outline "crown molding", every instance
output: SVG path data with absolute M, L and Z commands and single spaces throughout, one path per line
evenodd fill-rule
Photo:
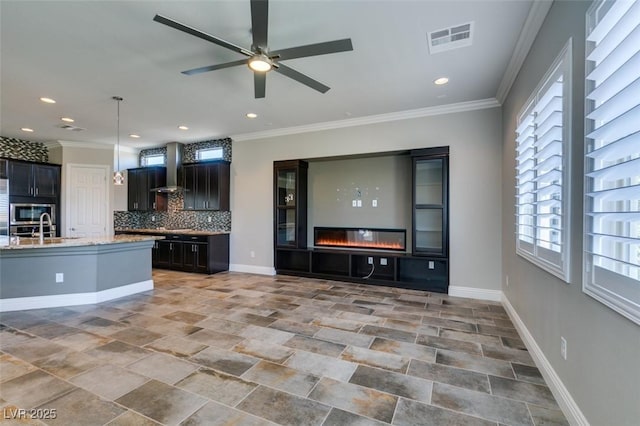
M 68 141 L 58 140 L 56 141 L 52 141 L 44 142 L 44 146 L 48 149 L 63 147 L 95 149 L 115 151 L 115 144 L 107 144 L 86 142 Z M 126 146 L 120 146 L 120 152 L 127 152 L 135 154 L 139 153 L 140 149 L 135 148 Z
M 498 107 L 501 105 L 495 98 L 465 102 L 403 111 L 327 122 L 257 132 L 231 135 L 230 137 L 234 142 L 305 133 L 350 127 L 368 125 L 392 121 L 402 120 L 469 111 Z
M 515 47 L 510 60 L 497 91 L 496 98 L 501 105 L 504 102 L 522 66 L 552 4 L 554 0 L 534 0 Z

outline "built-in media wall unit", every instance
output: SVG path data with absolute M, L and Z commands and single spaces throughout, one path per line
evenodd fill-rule
M 274 263 L 277 273 L 400 287 L 447 293 L 449 280 L 449 196 L 448 173 L 449 147 L 436 147 L 405 152 L 383 153 L 367 156 L 279 161 L 274 162 Z

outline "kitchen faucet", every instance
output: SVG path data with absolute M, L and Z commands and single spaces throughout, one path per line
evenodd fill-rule
M 44 219 L 46 216 L 49 229 L 49 236 L 51 237 L 52 220 L 50 215 L 46 212 L 45 212 L 40 215 L 39 224 L 39 244 L 44 244 Z

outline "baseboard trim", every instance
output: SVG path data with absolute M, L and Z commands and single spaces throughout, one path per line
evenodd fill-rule
M 564 414 L 571 425 L 589 426 L 589 423 L 570 393 L 552 366 L 518 314 L 505 295 L 503 295 L 502 302 L 531 355 L 536 365 L 540 370 L 543 376 Z
M 142 292 L 146 291 L 153 290 L 154 286 L 153 280 L 147 280 L 122 286 L 97 292 L 85 293 L 62 294 L 56 295 L 13 298 L 0 300 L 0 312 L 6 312 L 23 310 L 71 306 L 99 303 Z
M 456 297 L 471 298 L 483 300 L 495 301 L 499 302 L 502 301 L 503 295 L 502 291 L 498 290 L 483 289 L 477 288 L 457 286 L 449 286 L 448 291 L 448 295 Z
M 274 268 L 270 267 L 259 266 L 242 264 L 229 264 L 229 271 L 256 274 L 273 276 L 277 274 Z

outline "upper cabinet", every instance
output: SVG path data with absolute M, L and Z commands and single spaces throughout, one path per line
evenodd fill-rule
M 151 192 L 151 189 L 161 187 L 166 185 L 166 167 L 147 167 L 143 168 L 128 169 L 127 173 L 128 197 L 128 211 L 167 211 L 167 198 L 166 194 L 160 194 L 155 192 Z
M 28 197 L 58 198 L 60 191 L 60 166 L 56 165 L 33 163 L 17 161 L 10 161 L 9 166 L 8 175 L 10 183 L 11 196 Z
M 8 170 L 9 164 L 7 159 L 0 158 L 0 178 L 8 178 Z
M 301 160 L 292 161 L 280 161 L 274 162 L 274 189 L 275 247 L 307 248 L 307 179 L 308 163 Z
M 218 210 L 225 211 L 229 210 L 230 174 L 230 163 L 226 161 L 217 161 L 213 162 L 198 163 L 182 165 L 182 169 L 184 205 L 184 210 Z
M 413 255 L 420 255 L 448 257 L 448 147 L 439 147 L 412 151 L 413 177 L 413 203 L 412 207 L 413 227 Z

